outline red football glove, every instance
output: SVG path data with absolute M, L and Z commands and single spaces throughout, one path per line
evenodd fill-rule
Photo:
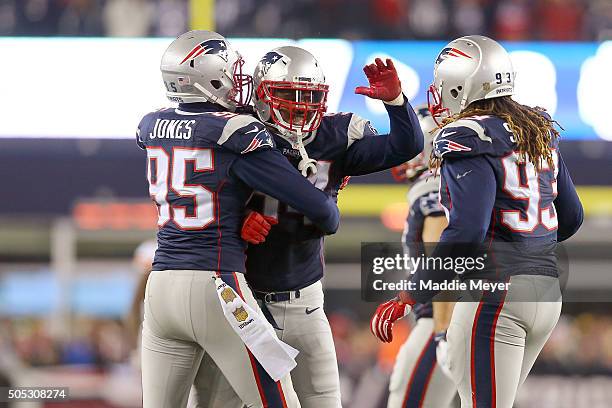
M 411 299 L 406 292 L 400 292 L 398 298 L 386 302 L 378 306 L 371 320 L 370 326 L 372 334 L 383 342 L 390 343 L 393 338 L 392 329 L 394 322 L 409 314 L 415 302 Z
M 404 182 L 407 180 L 407 176 L 406 171 L 408 167 L 408 163 L 404 163 L 397 166 L 391 168 L 391 172 L 392 176 L 396 182 Z
M 397 72 L 391 59 L 386 59 L 386 66 L 380 58 L 376 58 L 374 64 L 366 65 L 363 69 L 370 85 L 369 87 L 361 86 L 355 88 L 355 93 L 367 96 L 371 98 L 386 101 L 391 101 L 397 98 L 402 93 L 401 84 Z
M 243 223 L 241 231 L 241 238 L 251 244 L 259 244 L 264 242 L 267 235 L 272 226 L 278 223 L 277 219 L 273 217 L 265 216 L 257 212 L 253 211 L 248 214 Z

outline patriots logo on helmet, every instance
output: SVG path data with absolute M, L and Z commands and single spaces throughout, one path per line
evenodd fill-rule
M 469 55 L 455 48 L 449 47 L 442 49 L 435 62 L 436 65 L 442 61 L 450 57 L 465 57 L 471 59 L 473 58 L 469 56 Z
M 262 66 L 262 71 L 264 75 L 267 74 L 267 73 L 271 66 L 279 60 L 283 58 L 283 57 L 284 56 L 279 53 L 274 51 L 269 51 L 271 52 L 266 53 L 262 59 L 261 58 L 260 63 Z
M 216 39 L 211 39 L 198 44 L 193 48 L 181 62 L 179 65 L 189 60 L 192 60 L 201 55 L 217 55 L 221 57 L 224 61 L 228 62 L 228 56 L 227 45 L 224 40 Z
M 250 143 L 240 154 L 245 154 L 253 151 L 259 148 L 264 146 L 268 146 L 274 148 L 275 146 L 271 136 L 265 129 L 259 129 L 258 130 L 256 126 L 254 129 L 244 133 L 247 134 L 257 132 L 253 138 Z
M 435 146 L 435 150 L 441 158 L 445 154 L 451 152 L 468 152 L 472 150 L 472 148 L 463 145 L 457 142 L 447 139 L 434 140 Z

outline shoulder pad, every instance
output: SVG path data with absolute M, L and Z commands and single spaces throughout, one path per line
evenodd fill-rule
M 146 149 L 146 134 L 149 123 L 151 119 L 159 110 L 158 111 L 150 112 L 145 115 L 141 120 L 138 125 L 136 132 L 136 142 L 138 146 L 142 149 Z
M 378 135 L 377 131 L 372 125 L 369 120 L 363 118 L 358 115 L 353 113 L 350 120 L 348 127 L 347 133 L 348 139 L 348 144 L 347 148 L 351 146 L 354 141 L 361 139 L 365 136 L 373 136 Z
M 493 141 L 491 137 L 487 135 L 485 126 L 478 120 L 471 118 L 465 118 L 453 122 L 447 125 L 439 131 L 434 138 L 434 149 L 436 156 L 443 158 L 452 157 L 465 157 L 478 155 L 492 153 L 493 149 Z
M 217 143 L 239 154 L 244 154 L 258 150 L 262 150 L 276 147 L 272 137 L 264 125 L 258 120 L 252 116 L 241 114 L 230 117 L 225 124 L 222 131 L 221 136 L 218 140 Z
M 327 114 L 323 119 L 333 130 L 337 135 L 346 135 L 347 144 L 346 148 L 348 149 L 354 142 L 361 139 L 365 136 L 373 136 L 379 134 L 369 121 L 354 113 L 339 112 L 341 113 Z

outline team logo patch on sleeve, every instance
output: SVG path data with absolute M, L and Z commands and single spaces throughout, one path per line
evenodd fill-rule
M 189 60 L 192 60 L 201 55 L 218 55 L 227 62 L 228 58 L 227 45 L 224 40 L 216 39 L 210 39 L 212 40 L 207 40 L 195 46 L 180 63 L 181 64 Z
M 367 121 L 366 125 L 365 126 L 370 135 L 376 135 L 380 134 L 378 132 L 373 126 L 370 121 Z
M 467 152 L 472 151 L 472 148 L 466 146 L 454 141 L 446 139 L 442 139 L 434 141 L 435 145 L 435 149 L 439 156 L 442 156 L 447 153 L 452 152 Z
M 257 132 L 249 144 L 240 154 L 245 154 L 256 150 L 259 148 L 266 146 L 274 148 L 274 143 L 271 136 L 266 129 L 258 129 L 256 126 L 254 129 L 244 133 L 247 135 L 251 133 Z

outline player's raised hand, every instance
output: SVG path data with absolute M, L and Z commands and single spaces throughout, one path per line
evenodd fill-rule
M 373 64 L 366 65 L 363 69 L 369 83 L 369 87 L 363 86 L 356 87 L 355 93 L 367 96 L 371 98 L 389 102 L 399 97 L 402 91 L 400 81 L 397 72 L 391 59 L 387 59 L 385 64 L 380 58 L 376 58 Z
M 394 322 L 409 314 L 415 301 L 411 300 L 406 292 L 400 292 L 398 298 L 391 300 L 379 305 L 371 320 L 370 324 L 371 332 L 380 340 L 387 343 L 391 342 L 393 338 L 392 330 Z
M 241 238 L 251 244 L 259 244 L 265 242 L 265 238 L 268 234 L 272 226 L 273 225 L 278 223 L 277 219 L 272 217 L 268 217 L 254 211 L 253 211 L 248 214 L 243 223 L 241 231 Z

